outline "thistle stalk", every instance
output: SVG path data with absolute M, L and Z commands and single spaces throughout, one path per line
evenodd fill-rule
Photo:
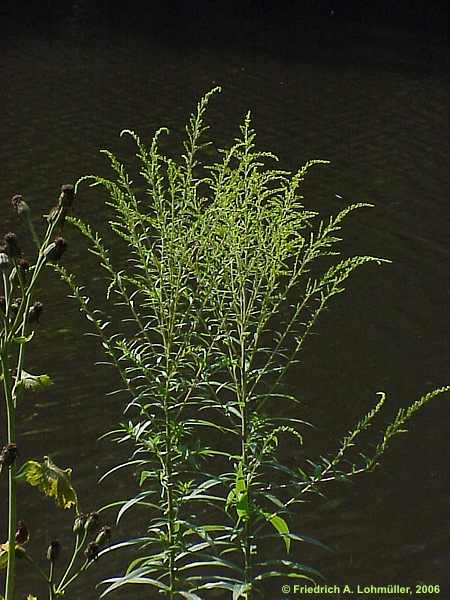
M 21 295 L 17 313 L 14 317 L 11 310 L 13 286 L 13 278 L 8 278 L 6 268 L 2 271 L 5 302 L 5 313 L 1 344 L 1 361 L 7 418 L 7 440 L 8 446 L 16 444 L 16 409 L 22 375 L 25 353 L 25 344 L 23 340 L 26 334 L 27 324 L 34 288 L 47 259 L 46 251 L 62 212 L 61 207 L 49 222 L 43 242 L 39 249 L 38 256 L 29 285 L 25 285 L 15 256 L 11 261 L 18 279 Z M 17 523 L 17 483 L 16 479 L 17 471 L 15 460 L 8 467 L 8 556 L 6 570 L 5 600 L 15 600 L 16 562 L 16 545 L 15 538 Z M 15 373 L 13 378 L 12 355 L 15 344 L 15 339 L 18 334 L 22 338 L 17 355 Z M 33 239 L 38 240 L 30 219 L 27 214 L 27 220 Z
M 9 466 L 8 473 L 8 555 L 5 595 L 5 600 L 14 600 L 15 590 L 15 543 L 16 521 L 17 506 L 16 505 L 16 467 L 14 462 Z M 8 444 L 16 444 L 16 434 L 15 405 L 12 390 L 12 381 L 8 358 L 8 347 L 6 344 L 3 349 L 1 360 L 3 376 L 3 382 L 7 413 L 7 426 Z

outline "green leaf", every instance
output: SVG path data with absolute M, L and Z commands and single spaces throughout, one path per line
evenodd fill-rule
M 281 567 L 292 570 L 285 576 L 294 577 L 296 573 L 308 573 L 323 580 L 324 578 L 320 572 L 313 568 L 303 563 L 299 563 L 291 561 L 285 560 L 268 560 L 259 564 L 259 568 L 273 567 Z M 255 577 L 255 582 L 264 578 L 264 573 Z
M 26 600 L 38 600 L 37 597 L 30 594 L 28 595 Z M 1 597 L 0 599 L 1 600 Z
M 23 370 L 21 379 L 18 383 L 18 386 L 22 387 L 25 390 L 29 390 L 34 392 L 46 387 L 54 384 L 49 375 L 45 374 L 39 375 L 33 375 Z
M 264 517 L 276 530 L 283 539 L 286 546 L 287 553 L 289 553 L 291 544 L 290 533 L 287 523 L 281 516 L 261 511 L 261 513 Z
M 267 571 L 262 574 L 258 575 L 254 580 L 261 581 L 268 578 L 279 577 L 285 577 L 299 579 L 304 579 L 313 583 L 314 584 L 317 582 L 312 578 L 303 574 L 297 573 L 295 572 L 287 573 L 280 571 Z
M 12 339 L 12 342 L 18 344 L 24 344 L 28 343 L 32 339 L 34 335 L 34 331 L 33 331 L 27 336 L 17 336 Z
M 251 589 L 251 584 L 247 583 L 241 583 L 243 584 L 238 584 L 234 585 L 233 590 L 233 600 L 237 600 L 242 597 L 242 598 L 246 598 L 247 596 L 247 592 L 252 590 Z
M 248 492 L 241 492 L 237 500 L 236 505 L 236 510 L 239 517 L 244 519 L 248 518 L 250 511 L 248 496 Z
M 77 506 L 77 495 L 71 483 L 71 476 L 72 470 L 69 468 L 63 470 L 55 465 L 49 457 L 44 457 L 43 463 L 32 460 L 26 462 L 21 468 L 17 475 L 17 479 L 22 479 L 26 481 L 31 485 L 39 488 L 41 492 L 50 497 L 54 498 L 57 505 L 65 509 Z
M 334 552 L 336 551 L 332 548 L 319 541 L 314 538 L 304 535 L 303 534 L 299 535 L 291 533 L 283 533 L 283 537 L 302 542 L 311 544 L 316 546 L 328 552 Z M 260 535 L 261 539 L 266 539 L 278 537 L 276 534 L 272 534 L 270 535 L 265 535 L 261 536 Z
M 188 600 L 202 600 L 199 596 L 191 592 L 182 591 L 177 593 L 179 594 L 179 595 Z
M 6 542 L 0 545 L 0 570 L 7 568 L 9 548 L 9 544 L 10 543 Z M 25 556 L 25 551 L 24 547 L 17 543 L 16 542 L 15 547 L 16 556 Z M 2 600 L 3 596 L 0 596 L 0 600 Z
M 0 570 L 6 568 L 8 560 L 8 544 L 7 542 L 3 544 L 0 544 Z
M 149 585 L 163 591 L 167 592 L 169 589 L 166 585 L 161 582 L 154 579 L 145 577 L 145 573 L 136 576 L 134 573 L 130 573 L 124 577 L 120 577 L 104 580 L 100 583 L 106 584 L 107 583 L 111 583 L 112 585 L 105 589 L 101 595 L 100 598 L 104 597 L 112 591 L 129 584 L 140 584 Z

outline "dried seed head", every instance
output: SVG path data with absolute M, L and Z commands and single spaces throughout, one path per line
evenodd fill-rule
M 100 530 L 95 539 L 95 543 L 99 546 L 105 545 L 106 544 L 110 541 L 111 535 L 111 527 L 107 526 L 103 526 Z
M 28 314 L 27 323 L 31 324 L 32 323 L 38 323 L 43 310 L 43 304 L 38 301 L 34 303 L 30 309 Z
M 59 206 L 63 207 L 68 208 L 72 207 L 73 203 L 75 197 L 74 186 L 70 184 L 66 184 L 61 186 L 61 192 L 59 200 Z
M 84 526 L 86 532 L 93 531 L 97 529 L 99 524 L 100 517 L 98 513 L 96 512 L 92 512 L 87 515 L 87 518 Z
M 4 237 L 4 243 L 6 247 L 6 252 L 9 258 L 19 258 L 22 253 L 18 243 L 16 234 L 9 232 Z
M 18 194 L 17 194 L 12 197 L 11 202 L 14 210 L 18 216 L 21 216 L 26 213 L 30 211 L 30 209 L 28 205 L 23 199 L 22 195 Z
M 82 513 L 81 513 L 76 516 L 73 526 L 73 531 L 75 534 L 79 534 L 84 528 L 86 520 L 86 515 Z
M 67 247 L 67 243 L 63 237 L 57 237 L 51 246 L 50 245 L 46 253 L 49 260 L 56 262 L 61 258 L 65 251 Z
M 11 303 L 10 308 L 12 315 L 15 316 L 20 308 L 21 300 L 17 298 Z
M 0 453 L 0 465 L 7 468 L 11 467 L 14 463 L 17 456 L 17 447 L 15 443 L 10 443 L 3 447 Z
M 95 542 L 90 542 L 87 547 L 85 551 L 85 555 L 88 561 L 96 561 L 98 558 L 99 551 L 100 549 L 97 543 Z
M 30 264 L 28 260 L 24 258 L 20 259 L 18 264 L 20 269 L 25 272 L 29 270 L 30 266 Z
M 0 272 L 2 273 L 6 273 L 9 271 L 10 265 L 9 259 L 8 255 L 4 252 L 0 252 Z
M 61 545 L 59 541 L 57 540 L 53 540 L 55 541 L 51 541 L 48 547 L 47 552 L 47 559 L 51 562 L 55 562 L 58 558 L 60 554 L 61 549 Z
M 19 520 L 17 530 L 15 535 L 15 539 L 16 543 L 20 544 L 24 544 L 28 542 L 30 537 L 30 535 L 27 527 L 24 522 Z

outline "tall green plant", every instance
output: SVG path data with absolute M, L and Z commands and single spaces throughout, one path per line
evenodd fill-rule
M 0 250 L 0 269 L 3 293 L 0 297 L 0 354 L 1 368 L 0 379 L 2 383 L 7 430 L 7 440 L 0 453 L 0 475 L 8 475 L 8 521 L 7 525 L 8 541 L 0 545 L 0 569 L 6 569 L 6 580 L 3 600 L 16 600 L 16 555 L 30 563 L 47 585 L 49 600 L 53 600 L 62 594 L 79 575 L 96 560 L 101 546 L 105 543 L 109 528 L 105 526 L 94 540 L 88 539 L 98 521 L 95 512 L 84 516 L 71 480 L 71 469 L 60 469 L 47 455 L 42 462 L 27 460 L 18 470 L 17 462 L 20 446 L 16 433 L 23 394 L 32 393 L 53 384 L 48 374 L 34 375 L 25 370 L 28 346 L 37 334 L 43 306 L 40 301 L 35 301 L 35 293 L 45 267 L 60 260 L 66 248 L 66 242 L 61 235 L 65 220 L 74 200 L 74 185 L 63 185 L 57 203 L 46 216 L 47 225 L 41 241 L 35 229 L 29 206 L 20 195 L 13 196 L 12 205 L 16 215 L 24 220 L 37 249 L 35 260 L 30 262 L 24 257 L 18 237 L 12 232 L 5 234 Z M 36 487 L 45 495 L 53 498 L 60 508 L 75 510 L 75 522 L 73 530 L 75 541 L 73 552 L 59 576 L 55 564 L 61 565 L 59 540 L 53 540 L 47 550 L 48 573 L 44 571 L 27 549 L 30 533 L 24 521 L 17 519 L 17 483 L 20 479 Z
M 119 518 L 135 505 L 148 510 L 146 529 L 141 538 L 127 542 L 140 548 L 125 575 L 108 580 L 106 593 L 127 584 L 138 583 L 156 587 L 168 598 L 196 598 L 214 588 L 229 589 L 234 599 L 255 597 L 269 578 L 283 576 L 316 580 L 320 575 L 315 569 L 292 558 L 294 543 L 320 543 L 292 529 L 297 505 L 309 493 L 318 492 L 325 483 L 373 469 L 392 438 L 421 406 L 450 387 L 434 390 L 397 415 L 372 453 L 355 461 L 351 452 L 360 433 L 369 428 L 385 401 L 383 392 L 374 408 L 345 437 L 334 455 L 309 461 L 310 468 L 288 468 L 277 452 L 280 438 L 289 436 L 301 446 L 303 430 L 309 423 L 291 415 L 298 399 L 287 392 L 285 375 L 304 348 L 305 341 L 329 302 L 344 291 L 347 280 L 358 267 L 384 262 L 370 255 L 338 259 L 339 233 L 345 217 L 368 204 L 353 204 L 327 220 L 304 208 L 300 185 L 310 168 L 326 161 L 310 161 L 293 174 L 267 166 L 276 156 L 256 150 L 250 115 L 246 116 L 235 143 L 210 164 L 200 162 L 199 151 L 205 149 L 203 115 L 214 89 L 201 100 L 186 129 L 187 136 L 181 161 L 166 157 L 159 149 L 160 129 L 148 148 L 134 132 L 126 131 L 135 141 L 147 195 L 140 195 L 116 156 L 107 151 L 116 179 L 84 178 L 107 189 L 114 214 L 109 226 L 128 245 L 129 261 L 123 268 L 115 267 L 99 234 L 77 219 L 72 222 L 86 236 L 108 277 L 107 295 L 126 312 L 119 332 L 89 305 L 89 298 L 70 273 L 58 268 L 95 328 L 112 365 L 117 369 L 131 398 L 125 409 L 134 415 L 111 434 L 118 442 L 131 442 L 134 451 L 130 463 L 139 474 L 139 493 L 120 503 Z

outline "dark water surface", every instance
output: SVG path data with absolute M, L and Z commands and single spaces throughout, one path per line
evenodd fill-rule
M 307 346 L 302 364 L 291 374 L 293 387 L 306 404 L 302 417 L 319 425 L 321 433 L 304 439 L 310 454 L 335 448 L 337 440 L 376 402 L 375 391 L 387 391 L 386 418 L 425 392 L 449 382 L 449 229 L 450 221 L 448 163 L 449 117 L 448 52 L 443 42 L 385 30 L 334 32 L 304 38 L 294 22 L 287 25 L 285 39 L 256 32 L 242 44 L 231 36 L 204 44 L 190 31 L 182 37 L 108 28 L 83 29 L 78 20 L 69 20 L 42 31 L 32 28 L 25 32 L 5 27 L 0 43 L 0 165 L 0 234 L 18 228 L 9 208 L 9 198 L 20 191 L 42 214 L 55 198 L 60 185 L 87 173 L 107 173 L 106 161 L 97 152 L 107 146 L 131 161 L 134 149 L 128 140 L 117 137 L 122 128 L 132 128 L 149 137 L 158 126 L 169 125 L 176 140 L 199 95 L 218 84 L 224 92 L 212 102 L 208 118 L 218 145 L 230 143 L 245 112 L 251 108 L 261 147 L 279 154 L 282 167 L 293 169 L 309 158 L 329 158 L 331 166 L 314 170 L 305 186 L 305 205 L 330 215 L 349 201 L 370 201 L 376 206 L 348 220 L 344 250 L 349 253 L 366 253 L 391 258 L 393 264 L 361 273 L 352 280 L 349 293 L 336 300 Z M 446 586 L 450 559 L 448 475 L 449 401 L 440 397 L 412 422 L 409 435 L 396 439 L 379 472 L 330 491 L 328 498 L 307 507 L 298 529 L 338 548 L 336 556 L 309 555 L 309 548 L 298 549 L 295 559 L 319 565 L 330 583 L 414 584 L 420 582 Z M 98 437 L 121 419 L 121 403 L 106 395 L 116 384 L 113 373 L 92 364 L 102 356 L 93 339 L 80 336 L 87 328 L 62 284 L 49 274 L 38 295 L 45 303 L 45 316 L 31 351 L 29 370 L 50 372 L 56 383 L 46 394 L 24 399 L 19 418 L 20 459 L 51 454 L 59 465 L 73 465 L 75 482 L 86 511 L 135 492 L 132 480 L 124 476 L 97 488 L 96 480 L 107 467 L 119 461 L 124 452 Z M 69 519 L 33 490 L 20 486 L 19 514 L 31 528 L 33 551 L 37 556 L 54 537 L 64 541 Z M 69 232 L 70 250 L 65 261 L 95 293 L 101 287 L 101 275 L 78 238 Z M 100 196 L 85 190 L 78 199 L 77 213 L 102 229 L 105 218 Z M 91 584 L 121 568 L 104 560 L 69 598 L 96 598 Z M 20 565 L 19 600 L 28 592 L 45 595 L 25 565 Z M 1 532 L 5 539 L 6 481 L 0 482 Z M 152 598 L 138 588 L 117 597 Z

